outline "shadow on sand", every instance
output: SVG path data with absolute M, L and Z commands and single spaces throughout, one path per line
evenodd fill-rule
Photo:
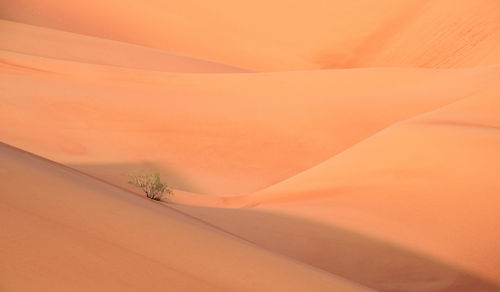
M 428 257 L 382 241 L 351 231 L 318 222 L 292 216 L 253 209 L 227 209 L 176 205 L 175 208 L 216 226 L 232 234 L 278 254 L 283 255 L 331 273 L 380 291 L 402 291 L 406 292 L 419 291 L 442 291 L 465 292 L 500 291 L 500 286 Z

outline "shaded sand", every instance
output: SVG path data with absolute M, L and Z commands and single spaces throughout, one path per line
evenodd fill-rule
M 478 292 L 500 291 L 500 183 L 500 5 L 494 0 L 460 1 L 445 0 L 273 1 L 215 1 L 17 0 L 0 4 L 0 125 L 0 140 L 23 150 L 0 143 L 0 291 L 356 291 L 419 292 L 423 291 Z M 161 172 L 162 178 L 175 188 L 174 205 L 146 200 L 127 184 L 127 174 L 140 169 Z M 254 73 L 250 71 L 290 71 L 294 72 Z
M 13 145 L 63 163 L 68 163 L 119 185 L 126 185 L 125 170 L 114 165 L 155 165 L 176 188 L 186 191 L 222 195 L 246 194 L 267 187 L 307 169 L 344 150 L 393 123 L 450 103 L 456 100 L 487 89 L 498 83 L 500 71 L 494 68 L 483 68 L 459 70 L 387 69 L 369 69 L 252 74 L 177 74 L 83 64 L 5 52 L 0 52 L 0 96 L 2 103 L 0 110 L 0 123 L 10 125 L 0 129 L 0 139 Z
M 361 233 L 354 229 L 345 229 L 327 221 L 321 220 L 311 220 L 310 216 L 298 216 L 266 209 L 229 209 L 183 206 L 174 207 L 220 227 L 270 250 L 290 257 L 380 291 L 418 292 L 423 291 L 498 291 L 500 286 L 490 281 L 477 277 L 472 273 L 464 271 L 424 254 L 417 253 L 400 245 L 395 245 L 383 240 L 372 237 L 365 233 Z
M 164 51 L 103 39 L 28 25 L 4 20 L 0 20 L 0 50 L 9 51 L 43 57 L 87 63 L 124 67 L 136 69 L 144 69 L 160 71 L 192 73 L 225 73 L 246 72 L 246 70 L 215 63 L 172 54 Z
M 500 90 L 464 99 L 438 110 L 392 126 L 324 162 L 296 176 L 262 191 L 240 199 L 239 203 L 277 212 L 290 213 L 363 234 L 389 242 L 393 245 L 415 251 L 500 284 L 500 235 L 496 222 L 500 221 L 500 185 L 497 180 L 500 169 Z M 484 291 L 471 289 L 466 291 Z
M 66 167 L 0 143 L 0 229 L 0 289 L 7 291 L 308 291 L 369 291 L 360 286 L 352 284 L 316 269 L 273 254 L 170 208 L 137 196 Z
M 454 67 L 500 64 L 500 6 L 496 0 L 474 0 L 466 1 L 444 0 L 380 0 L 334 1 L 313 0 L 308 2 L 281 0 L 270 1 L 258 0 L 249 2 L 226 0 L 203 1 L 199 0 L 165 1 L 76 0 L 69 2 L 61 0 L 16 0 L 3 3 L 0 12 L 1 18 L 153 47 L 245 68 L 264 71 L 378 66 Z

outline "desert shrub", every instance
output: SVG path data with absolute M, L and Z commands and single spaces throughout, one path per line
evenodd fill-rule
M 167 184 L 161 181 L 159 173 L 151 173 L 139 172 L 134 174 L 130 175 L 130 179 L 129 184 L 133 185 L 139 188 L 141 188 L 148 198 L 159 201 L 161 201 L 164 194 L 171 195 L 173 192 L 171 188 L 169 188 Z

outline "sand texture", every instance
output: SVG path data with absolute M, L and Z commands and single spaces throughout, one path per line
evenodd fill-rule
M 17 0 L 0 4 L 0 263 L 0 292 L 31 291 L 266 291 L 500 292 L 500 4 L 493 0 L 463 0 L 257 1 Z M 161 202 L 150 200 L 128 182 L 130 173 L 141 170 L 159 172 L 175 193 Z

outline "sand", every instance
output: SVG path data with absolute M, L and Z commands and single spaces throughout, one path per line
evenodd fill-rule
M 463 1 L 439 0 L 373 1 L 252 1 L 102 1 L 21 0 L 0 4 L 0 147 L 0 291 L 406 291 L 500 291 L 499 213 L 500 130 L 500 6 L 493 0 Z M 129 173 L 139 170 L 158 171 L 175 191 L 169 202 L 153 202 L 127 183 Z
M 111 40 L 103 39 L 56 30 L 39 27 L 0 19 L 0 50 L 48 58 L 77 62 L 112 66 L 136 69 L 140 69 L 169 72 L 196 73 L 235 73 L 248 72 L 248 70 L 241 69 L 220 64 L 173 54 L 164 51 Z
M 283 0 L 268 1 L 260 0 L 249 2 L 226 0 L 203 1 L 197 0 L 171 1 L 128 1 L 126 5 L 120 0 L 76 0 L 69 2 L 62 0 L 17 0 L 2 4 L 0 18 L 147 46 L 258 71 L 278 71 L 335 68 L 374 67 L 431 67 L 448 68 L 482 66 L 500 63 L 500 8 L 496 0 L 383 0 L 333 1 L 313 0 L 308 2 Z
M 500 258 L 497 247 L 500 243 L 500 239 L 495 222 L 500 221 L 500 206 L 497 202 L 500 188 L 497 182 L 500 163 L 500 135 L 500 106 L 498 90 L 469 97 L 435 111 L 413 118 L 390 127 L 322 163 L 283 182 L 251 195 L 234 199 L 238 205 L 254 207 L 230 210 L 211 208 L 180 208 L 256 243 L 352 280 L 383 291 L 495 291 L 499 290 Z
M 371 291 L 362 287 L 308 266 L 274 254 L 166 206 L 158 204 L 64 166 L 2 144 L 0 150 L 2 191 L 0 201 L 1 243 L 0 282 L 4 291 L 166 291 L 303 291 L 309 289 L 320 291 Z
M 126 174 L 139 168 L 150 168 L 160 170 L 177 190 L 220 195 L 242 195 L 262 189 L 307 169 L 344 150 L 391 124 L 494 86 L 498 80 L 499 72 L 495 68 L 452 70 L 393 69 L 368 69 L 251 74 L 208 74 L 192 75 L 133 70 L 108 66 L 100 66 L 28 56 L 4 51 L 0 53 L 3 71 L 2 99 L 5 105 L 0 116 L 0 121 L 11 125 L 1 130 L 4 141 L 15 146 L 109 179 L 114 183 L 125 186 L 127 181 Z M 25 88 L 19 84 L 31 84 Z
M 303 211 L 309 214 L 340 221 L 357 230 L 363 229 L 390 239 L 394 242 L 437 257 L 496 281 L 500 272 L 500 256 L 496 247 L 500 242 L 495 222 L 500 220 L 500 206 L 497 202 L 500 189 L 497 183 L 497 174 L 500 169 L 500 156 L 498 152 L 500 145 L 500 104 L 498 98 L 499 90 L 465 99 L 436 111 L 388 128 L 358 145 L 293 178 L 266 190 L 252 198 L 263 204 L 269 202 L 298 204 L 296 208 L 301 209 L 299 201 L 305 202 Z M 310 204 L 301 200 L 307 192 L 306 201 L 311 199 L 320 210 L 306 210 Z M 336 212 L 338 208 L 346 211 Z M 361 181 L 358 176 L 366 178 Z M 366 224 L 367 229 L 360 227 Z

